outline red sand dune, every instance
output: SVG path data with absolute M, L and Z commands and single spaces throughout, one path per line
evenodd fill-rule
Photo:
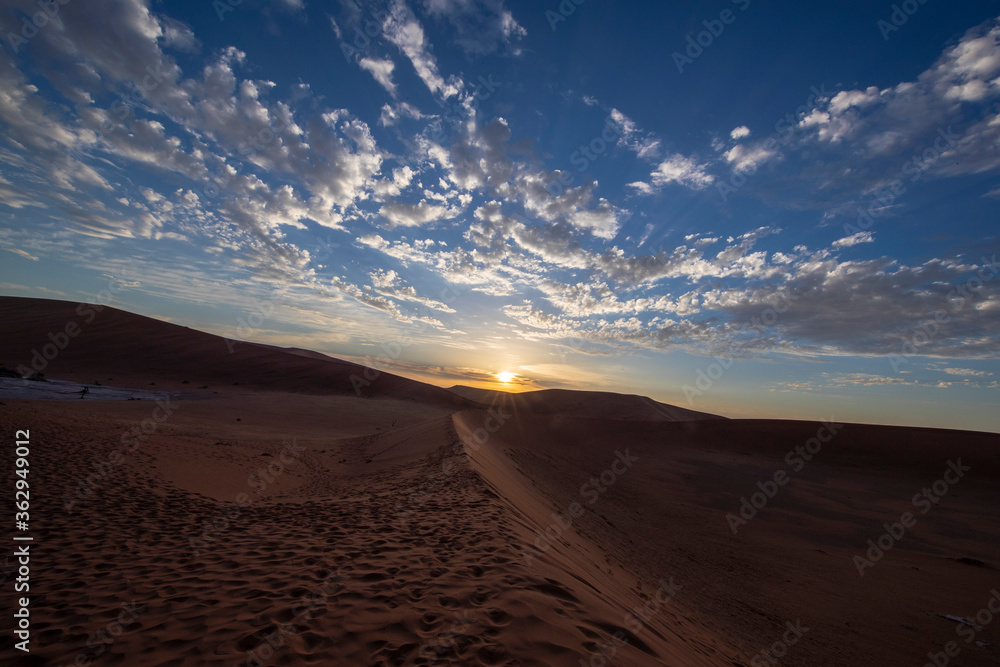
M 364 397 L 392 396 L 459 407 L 469 407 L 473 404 L 443 389 L 312 352 L 231 340 L 109 307 L 58 301 L 0 296 L 3 338 L 0 344 L 0 363 L 12 369 L 44 364 L 46 376 L 90 382 L 110 377 L 120 386 L 145 386 L 155 380 L 157 387 L 179 389 L 183 382 L 196 388 L 209 383 L 212 389 L 231 385 L 318 394 L 359 395 Z M 75 324 L 79 334 L 65 339 L 65 349 L 59 350 L 51 360 L 42 357 L 45 345 L 54 345 L 48 334 L 60 337 Z
M 230 356 L 220 338 L 107 308 L 49 364 L 46 375 L 186 390 L 209 400 L 171 400 L 167 417 L 148 401 L 4 401 L 0 408 L 0 433 L 31 429 L 31 655 L 14 650 L 8 635 L 0 649 L 0 663 L 16 665 L 370 665 L 763 665 L 763 650 L 778 651 L 781 665 L 922 665 L 953 640 L 959 652 L 948 665 L 1000 665 L 998 624 L 985 623 L 969 644 L 946 614 L 974 618 L 999 586 L 1000 435 L 942 430 L 715 418 L 644 399 L 597 392 L 541 392 L 517 396 L 451 395 L 443 390 L 382 373 L 359 399 L 346 381 L 359 366 L 245 343 Z M 19 365 L 76 311 L 71 303 L 0 298 L 0 364 Z M 908 509 L 917 521 L 860 577 L 853 559 Z M 779 470 L 789 478 L 734 535 L 726 517 L 773 479 Z M 922 515 L 910 500 L 960 460 L 968 470 Z M 9 578 L 0 597 L 5 610 L 15 607 Z M 797 469 L 796 447 L 818 450 Z

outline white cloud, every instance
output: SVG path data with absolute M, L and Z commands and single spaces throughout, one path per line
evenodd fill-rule
M 383 24 L 383 30 L 387 39 L 398 47 L 401 52 L 410 60 L 418 75 L 431 92 L 445 99 L 457 95 L 461 90 L 461 84 L 453 80 L 446 81 L 439 72 L 436 60 L 430 52 L 423 28 L 412 12 L 402 0 L 394 0 Z
M 380 197 L 393 197 L 397 196 L 410 185 L 416 173 L 408 164 L 393 170 L 391 180 L 384 180 L 375 184 L 374 192 Z
M 989 107 L 1000 98 L 1000 22 L 992 20 L 966 32 L 957 44 L 944 50 L 937 61 L 913 80 L 882 89 L 871 85 L 864 89 L 840 91 L 802 117 L 798 124 L 805 147 L 811 146 L 814 141 L 831 149 L 841 146 L 841 152 L 823 156 L 831 180 L 838 179 L 846 185 L 866 181 L 861 187 L 866 190 L 885 185 L 885 180 L 909 175 L 899 173 L 904 162 L 931 150 L 935 157 L 929 160 L 920 159 L 910 166 L 922 176 L 976 173 L 1000 167 L 1000 156 L 993 148 L 1000 139 L 1000 116 Z M 806 174 L 814 178 L 816 169 L 807 169 Z M 846 170 L 850 178 L 842 178 Z
M 972 369 L 958 368 L 943 368 L 942 371 L 950 375 L 953 375 L 969 377 L 986 377 L 990 376 L 990 373 L 983 371 L 977 371 Z
M 898 385 L 919 385 L 919 381 L 913 381 L 898 377 L 864 373 L 851 373 L 832 377 L 828 380 L 833 384 L 844 385 L 873 386 Z
M 402 118 L 409 118 L 419 120 L 426 117 L 416 107 L 409 103 L 405 102 L 400 102 L 394 105 L 387 104 L 383 106 L 378 123 L 383 126 L 390 126 L 394 125 Z
M 697 163 L 694 159 L 677 154 L 673 154 L 662 161 L 651 174 L 651 181 L 654 186 L 660 186 L 671 183 L 677 183 L 696 190 L 706 187 L 714 181 L 714 177 L 707 173 L 705 165 Z
M 4 247 L 3 249 L 20 256 L 33 261 L 38 261 L 39 258 L 23 250 L 16 248 Z
M 384 204 L 379 212 L 391 226 L 420 226 L 430 222 L 454 217 L 459 212 L 444 206 L 437 206 L 429 204 L 425 199 L 416 204 L 395 201 Z
M 779 156 L 777 149 L 768 146 L 765 142 L 759 142 L 755 144 L 738 144 L 725 153 L 725 158 L 737 172 L 753 171 L 763 164 Z
M 744 138 L 750 135 L 751 133 L 750 129 L 746 126 L 738 126 L 731 131 L 730 135 L 732 139 L 737 140 Z
M 832 243 L 832 247 L 839 248 L 849 247 L 864 243 L 870 243 L 874 241 L 873 232 L 858 232 L 858 233 L 837 240 Z
M 614 124 L 618 134 L 617 145 L 631 150 L 639 157 L 645 159 L 654 158 L 659 154 L 661 141 L 651 134 L 640 130 L 633 120 L 628 117 L 618 109 L 612 108 L 609 115 L 610 121 Z
M 406 285 L 397 272 L 393 270 L 377 269 L 369 274 L 373 286 L 381 295 L 404 301 L 416 302 L 434 310 L 449 313 L 456 313 L 454 309 L 444 303 L 435 300 L 420 296 L 413 286 Z
M 639 194 L 647 195 L 651 194 L 656 190 L 648 183 L 639 181 L 637 182 L 628 183 L 627 186 L 636 190 Z
M 852 107 L 862 108 L 874 103 L 879 99 L 881 93 L 877 87 L 872 86 L 863 91 L 858 90 L 844 91 L 840 91 L 830 99 L 828 106 L 829 111 L 835 115 L 843 114 L 846 110 Z
M 392 79 L 392 75 L 395 67 L 393 62 L 388 59 L 384 59 L 362 58 L 358 63 L 361 68 L 371 73 L 375 79 L 391 96 L 395 97 L 397 93 L 395 84 Z

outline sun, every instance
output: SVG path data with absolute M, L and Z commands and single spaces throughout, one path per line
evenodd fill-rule
M 511 372 L 501 372 L 496 374 L 497 379 L 502 383 L 510 383 L 515 377 L 516 379 L 516 374 Z

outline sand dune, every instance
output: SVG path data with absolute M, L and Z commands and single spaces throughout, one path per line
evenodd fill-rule
M 941 430 L 716 418 L 631 396 L 593 392 L 441 396 L 442 390 L 388 375 L 376 377 L 365 399 L 342 387 L 356 365 L 249 344 L 232 355 L 220 353 L 220 338 L 111 310 L 89 339 L 81 334 L 50 364 L 49 375 L 113 378 L 124 385 L 195 393 L 162 401 L 2 399 L 0 417 L 3 433 L 31 429 L 32 549 L 32 653 L 25 657 L 5 637 L 0 662 L 15 665 L 432 665 L 760 665 L 763 650 L 782 651 L 781 665 L 922 665 L 949 641 L 959 641 L 960 653 L 948 665 L 999 665 L 998 626 L 986 624 L 967 645 L 948 616 L 973 618 L 998 586 L 1000 435 Z M 18 365 L 75 311 L 60 302 L 1 301 L 0 364 Z M 853 559 L 907 510 L 919 514 L 915 524 L 861 575 Z M 728 515 L 739 516 L 741 500 L 762 491 L 780 470 L 789 478 L 734 533 Z M 921 515 L 910 498 L 943 478 L 956 459 L 968 469 Z M 5 609 L 14 607 L 9 575 L 0 595 Z M 177 355 L 172 361 L 149 358 L 154 350 Z M 208 391 L 180 383 L 210 383 Z
M 930 652 L 957 638 L 954 624 L 940 618 L 945 608 L 970 618 L 985 605 L 997 583 L 1000 543 L 993 507 L 1000 498 L 1000 435 L 846 424 L 798 473 L 784 458 L 821 432 L 822 423 L 757 420 L 694 421 L 663 424 L 522 414 L 511 420 L 472 458 L 508 459 L 495 466 L 517 470 L 493 488 L 515 508 L 535 507 L 521 543 L 530 557 L 542 545 L 544 557 L 589 562 L 574 569 L 603 590 L 620 577 L 648 593 L 651 581 L 670 576 L 684 587 L 650 625 L 683 646 L 700 643 L 699 653 L 716 656 L 714 664 L 732 664 L 722 657 L 735 650 L 742 665 L 783 636 L 785 622 L 801 620 L 811 630 L 780 663 L 795 665 L 922 665 Z M 907 510 L 919 515 L 918 524 L 861 577 L 852 560 Z M 733 535 L 725 515 L 739 512 L 741 499 L 758 491 L 757 482 L 770 480 L 776 470 L 785 470 L 791 481 Z M 958 459 L 973 470 L 923 516 L 911 505 L 911 496 L 932 485 Z M 990 642 L 990 647 L 971 646 L 949 664 L 998 665 L 997 629 L 988 627 L 975 639 Z M 638 461 L 599 495 L 581 486 L 609 467 L 624 447 Z M 561 523 L 543 510 L 565 514 L 574 501 L 582 504 L 583 514 L 555 539 L 541 539 L 534 531 Z M 602 577 L 601 564 L 591 553 L 601 554 L 604 565 L 614 565 L 614 577 Z M 690 664 L 688 657 L 632 664 Z
M 682 408 L 658 402 L 645 396 L 620 394 L 607 392 L 553 389 L 516 393 L 488 390 L 458 385 L 448 388 L 453 392 L 472 401 L 514 412 L 525 411 L 542 414 L 559 414 L 567 416 L 618 420 L 663 422 L 670 421 L 686 421 L 708 419 L 724 419 L 724 417 Z
M 147 386 L 154 381 L 159 389 L 231 386 L 321 394 L 359 395 L 363 397 L 391 396 L 468 408 L 471 403 L 446 390 L 384 372 L 314 353 L 310 356 L 270 346 L 231 340 L 109 307 L 50 300 L 0 297 L 3 338 L 0 342 L 0 364 L 12 369 L 42 367 L 46 376 L 70 380 L 112 382 L 122 386 Z M 50 336 L 66 341 L 64 349 L 58 349 Z M 68 337 L 67 327 L 78 334 Z M 45 359 L 45 346 L 52 355 Z

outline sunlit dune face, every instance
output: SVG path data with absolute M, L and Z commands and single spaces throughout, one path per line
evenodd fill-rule
M 516 378 L 516 374 L 511 372 L 501 372 L 496 374 L 497 380 L 502 383 L 506 384 L 509 383 Z

